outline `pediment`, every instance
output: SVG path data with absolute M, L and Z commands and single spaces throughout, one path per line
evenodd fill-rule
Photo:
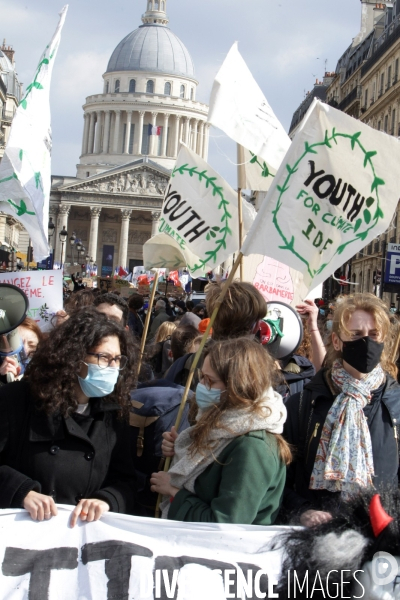
M 126 165 L 125 167 L 115 168 L 97 175 L 60 187 L 59 191 L 77 192 L 91 194 L 142 196 L 147 196 L 163 198 L 169 181 L 169 176 L 166 171 L 154 167 L 148 164 L 142 162 L 137 165 Z

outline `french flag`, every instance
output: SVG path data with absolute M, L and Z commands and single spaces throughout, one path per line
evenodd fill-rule
M 159 126 L 154 126 L 150 124 L 148 126 L 148 134 L 149 136 L 153 135 L 160 136 L 161 134 L 161 127 Z

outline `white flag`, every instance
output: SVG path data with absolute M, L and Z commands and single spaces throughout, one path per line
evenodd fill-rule
M 315 99 L 306 117 L 274 179 L 273 183 L 242 248 L 243 255 L 262 254 L 275 259 L 303 273 L 305 283 L 308 289 L 314 288 L 325 280 L 356 253 L 387 229 L 397 206 L 400 190 L 398 175 L 398 165 L 400 161 L 400 143 L 396 138 L 375 130 L 340 111 Z
M 208 121 L 225 132 L 228 136 L 253 153 L 254 164 L 260 163 L 260 172 L 264 171 L 264 178 L 275 173 L 282 161 L 291 143 L 290 139 L 273 111 L 238 50 L 238 46 L 236 42 L 232 47 L 215 79 L 211 94 Z
M 268 191 L 276 174 L 276 170 L 268 167 L 265 161 L 239 144 L 237 153 L 238 161 L 238 188 L 266 192 Z
M 47 236 L 51 179 L 51 149 L 52 145 L 50 105 L 49 100 L 51 75 L 61 36 L 61 32 L 69 6 L 65 6 L 60 13 L 60 19 L 55 33 L 50 43 L 46 48 L 40 60 L 32 83 L 28 86 L 24 97 L 20 103 L 13 120 L 10 135 L 0 167 L 0 210 L 17 218 L 27 230 L 31 238 L 36 262 L 46 259 L 49 253 Z
M 144 260 L 146 268 L 180 268 L 186 264 L 193 277 L 198 277 L 215 268 L 239 250 L 239 230 L 238 195 L 221 176 L 216 172 L 198 155 L 183 145 L 179 153 L 166 193 L 159 223 L 158 234 L 166 234 L 172 241 L 164 249 L 162 245 L 163 239 L 156 235 L 145 244 Z M 255 217 L 255 212 L 252 206 L 243 201 L 243 235 L 247 233 Z M 180 262 L 181 255 L 185 259 Z

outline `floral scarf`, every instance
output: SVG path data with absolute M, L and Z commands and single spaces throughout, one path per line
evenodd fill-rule
M 371 401 L 372 391 L 380 387 L 385 380 L 385 375 L 380 365 L 360 380 L 353 378 L 343 367 L 340 361 L 336 360 L 332 368 L 331 377 L 333 382 L 341 391 L 335 400 L 327 415 L 322 431 L 311 478 L 309 488 L 317 490 L 324 489 L 333 492 L 342 492 L 345 499 L 352 495 L 357 486 L 366 487 L 372 484 L 372 479 L 374 472 L 371 438 L 366 418 L 363 411 L 364 407 Z

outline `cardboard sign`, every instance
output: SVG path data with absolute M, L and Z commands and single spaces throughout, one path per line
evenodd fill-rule
M 25 271 L 0 274 L 0 283 L 6 283 L 14 285 L 22 290 L 26 295 L 29 301 L 29 308 L 26 316 L 31 318 L 36 321 L 42 331 L 48 331 L 52 329 L 51 318 L 55 313 L 63 308 L 63 293 L 62 272 L 59 270 L 51 270 L 47 271 Z

